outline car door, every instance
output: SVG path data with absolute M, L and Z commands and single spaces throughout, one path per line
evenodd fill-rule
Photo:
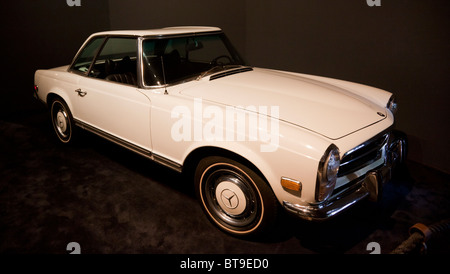
M 104 43 L 92 64 L 88 73 L 79 79 L 78 83 L 77 113 L 78 124 L 102 136 L 127 147 L 149 155 L 151 150 L 150 121 L 150 109 L 151 103 L 148 97 L 141 92 L 137 85 L 137 39 L 125 37 L 108 37 Z

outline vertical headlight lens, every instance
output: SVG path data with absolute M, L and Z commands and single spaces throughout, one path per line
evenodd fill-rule
M 393 95 L 392 95 L 389 100 L 387 104 L 387 108 L 391 111 L 392 114 L 395 114 L 397 112 L 398 106 L 396 99 L 397 98 Z
M 340 158 L 339 149 L 335 145 L 331 145 L 326 151 L 319 164 L 318 172 L 317 176 L 316 195 L 316 200 L 320 202 L 325 200 L 330 197 L 335 187 L 340 164 Z
M 326 168 L 327 180 L 330 181 L 336 181 L 338 170 L 339 170 L 340 160 L 339 150 L 336 148 L 331 150 L 327 158 L 327 162 L 325 164 Z

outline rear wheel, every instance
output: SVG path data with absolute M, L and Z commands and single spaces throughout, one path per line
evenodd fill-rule
M 70 143 L 73 139 L 73 120 L 72 115 L 66 103 L 60 98 L 56 98 L 51 102 L 50 109 L 50 116 L 52 125 L 59 140 L 63 143 Z
M 271 189 L 263 178 L 247 166 L 228 158 L 213 156 L 201 160 L 196 170 L 195 177 L 196 191 L 202 207 L 212 222 L 220 228 L 225 231 L 236 236 L 258 236 L 263 235 L 270 231 L 276 222 L 278 210 L 278 203 Z

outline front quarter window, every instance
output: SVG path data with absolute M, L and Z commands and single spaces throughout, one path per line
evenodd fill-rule
M 93 60 L 104 40 L 104 37 L 96 37 L 92 39 L 91 39 L 78 54 L 76 58 L 71 67 L 71 70 L 82 74 L 87 74 Z

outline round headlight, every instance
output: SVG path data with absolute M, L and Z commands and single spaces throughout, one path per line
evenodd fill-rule
M 339 149 L 335 145 L 331 145 L 327 150 L 320 162 L 319 165 L 317 177 L 316 196 L 316 200 L 321 202 L 325 200 L 330 197 L 335 187 L 340 164 L 340 158 Z
M 393 95 L 392 95 L 389 100 L 387 104 L 387 108 L 391 111 L 392 114 L 395 114 L 397 112 L 398 106 L 396 99 L 397 98 Z

